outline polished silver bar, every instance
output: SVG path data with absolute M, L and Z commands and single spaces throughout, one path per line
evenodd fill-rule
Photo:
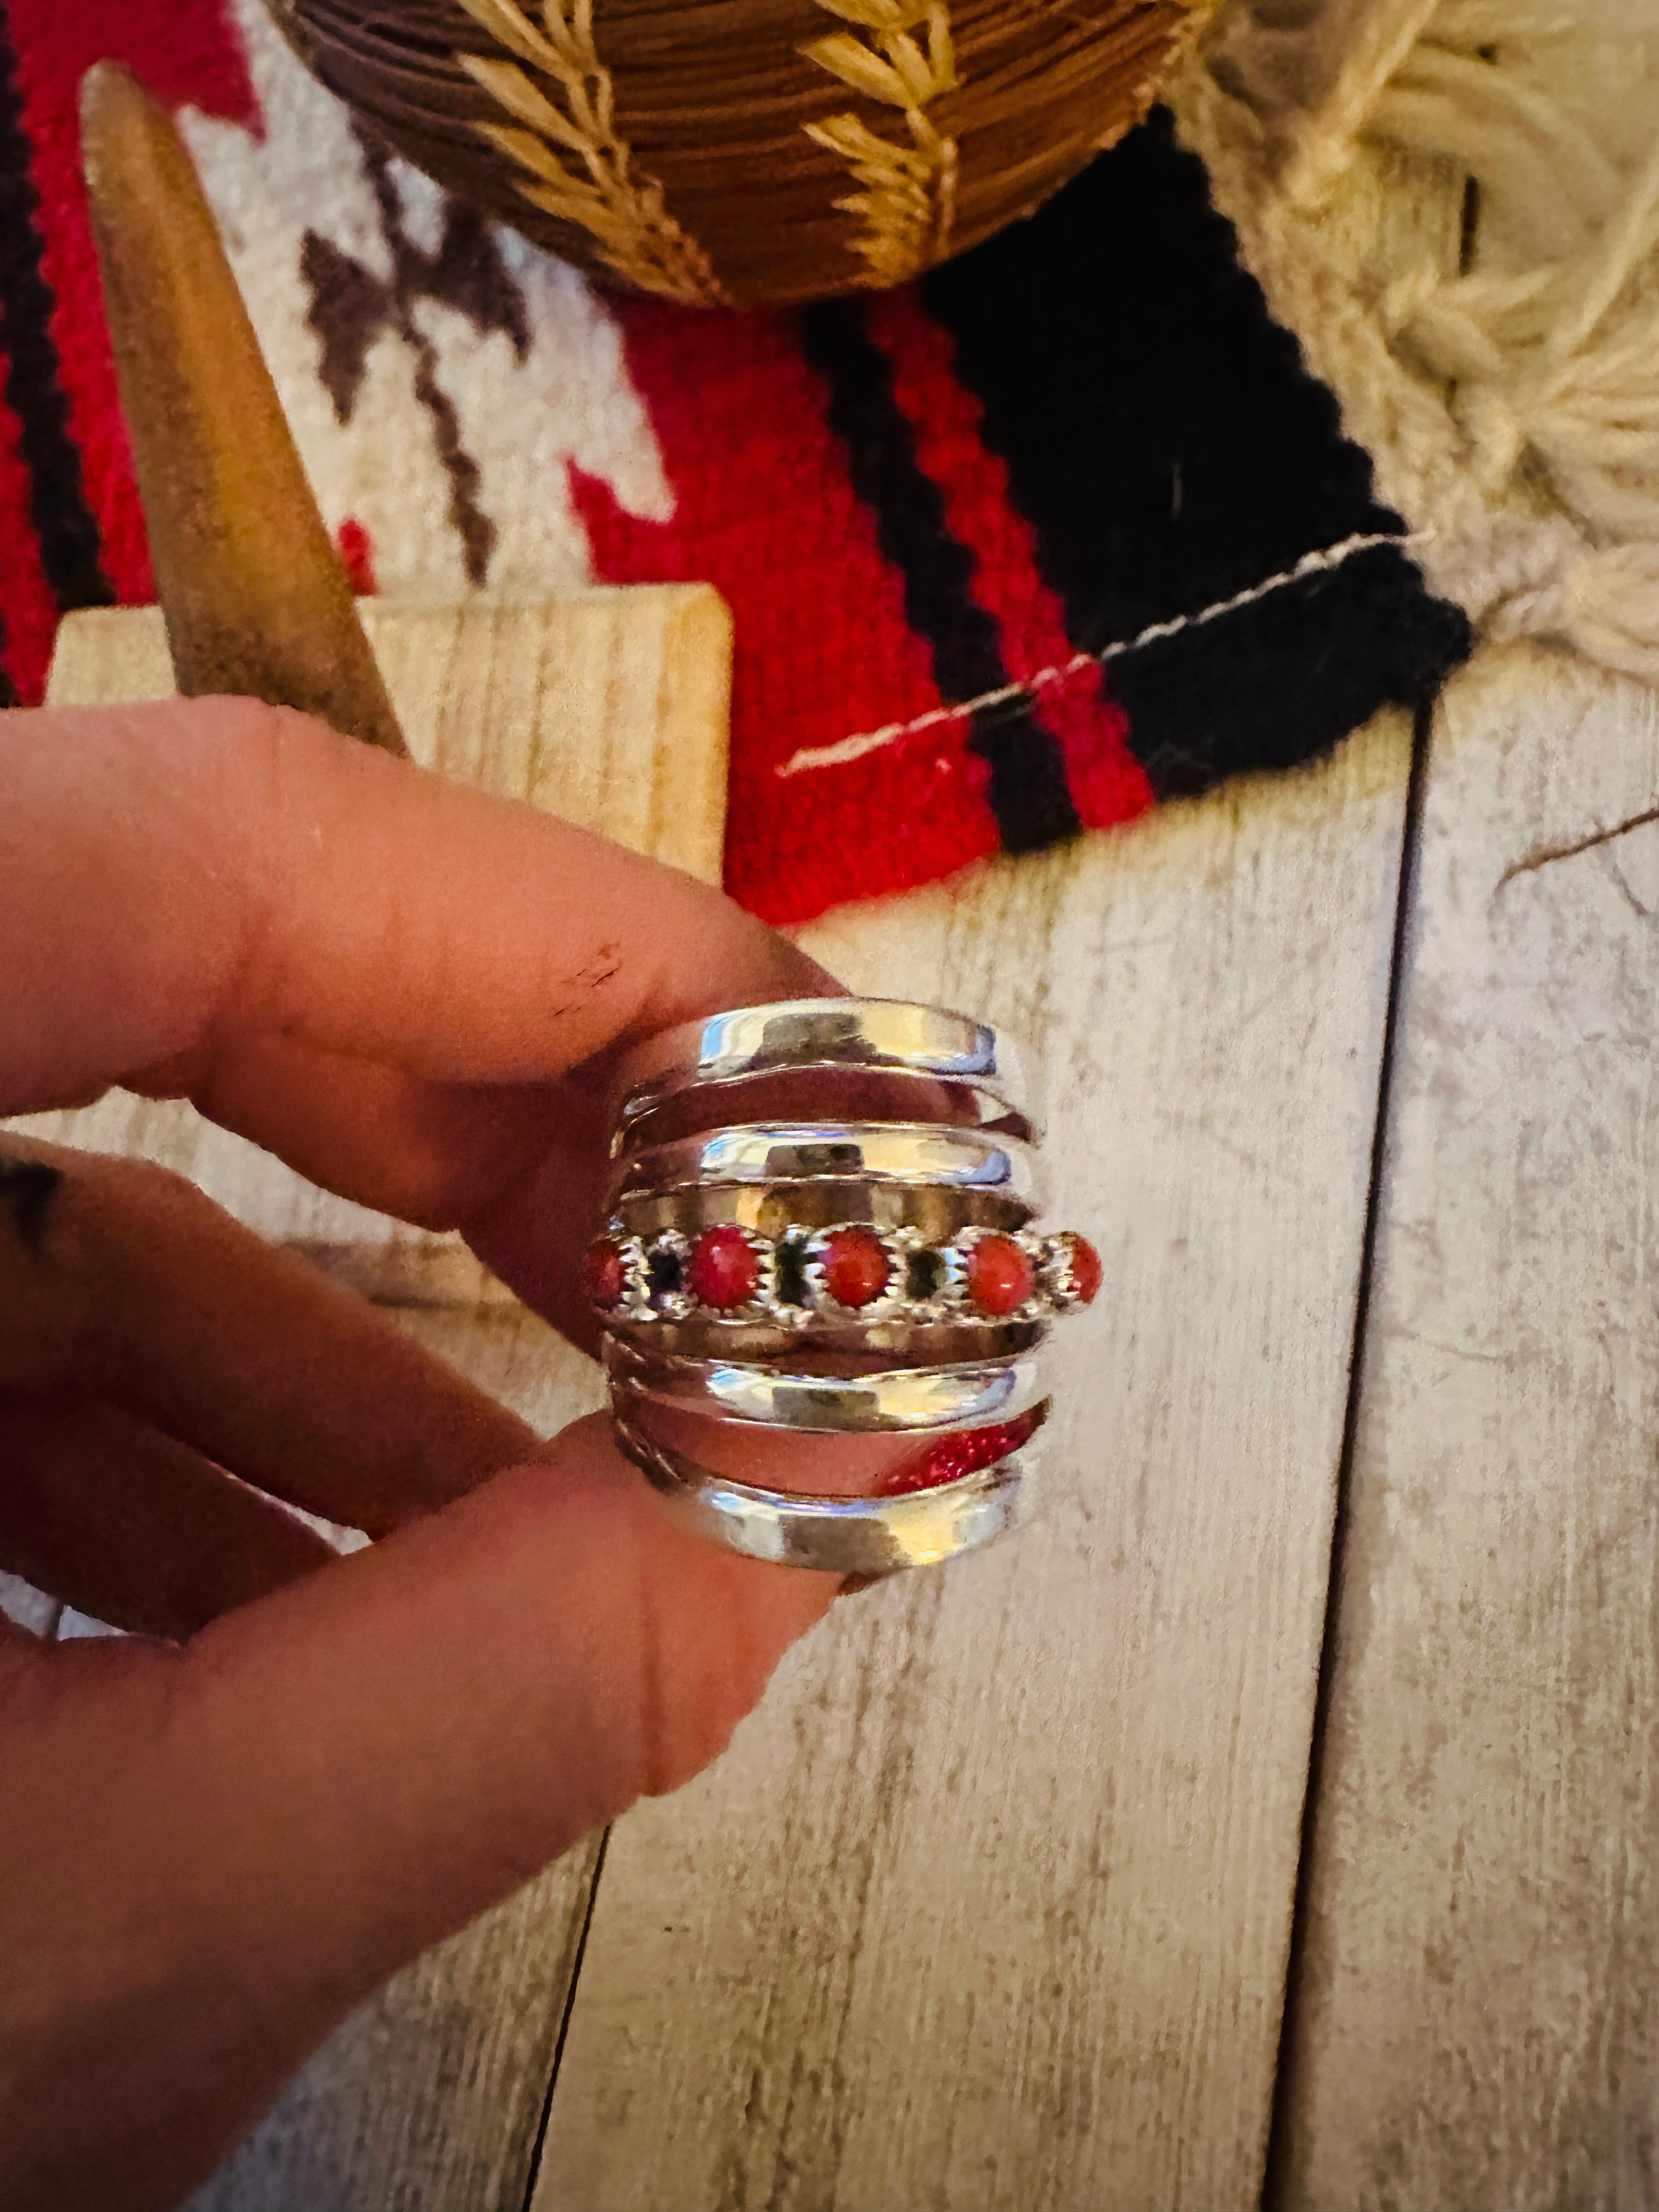
M 1021 1513 L 1024 1484 L 1036 1457 L 1030 1443 L 984 1469 L 933 1488 L 885 1497 L 833 1498 L 769 1490 L 727 1480 L 645 1434 L 620 1407 L 612 1409 L 617 1442 L 690 1528 L 733 1551 L 759 1560 L 854 1577 L 872 1577 L 942 1562 L 992 1541 L 1015 1524 Z
M 659 1194 L 684 1188 L 809 1182 L 904 1184 L 995 1193 L 1035 1206 L 1039 1186 L 1035 1148 L 1016 1139 L 939 1124 L 823 1121 L 750 1123 L 731 1126 L 630 1154 L 619 1164 L 613 1177 L 609 1202 L 615 1205 L 635 1194 Z
M 819 1434 L 922 1433 L 971 1430 L 1004 1423 L 1045 1402 L 1038 1361 L 1032 1357 L 930 1368 L 898 1368 L 844 1376 L 779 1371 L 723 1360 L 662 1356 L 611 1336 L 604 1346 L 604 1364 L 613 1387 L 633 1399 L 707 1414 L 713 1419 Z
M 710 1078 L 672 1089 L 648 1093 L 620 1109 L 611 1143 L 612 1159 L 659 1141 L 659 1126 L 673 1123 L 682 1131 L 691 1120 L 702 1126 L 755 1119 L 744 1110 L 745 1092 L 778 1081 L 780 1072 L 766 1066 L 726 1078 Z M 977 1083 L 888 1068 L 875 1074 L 897 1120 L 954 1123 L 1036 1143 L 1042 1133 L 1027 1113 L 994 1091 Z M 951 1110 L 941 1110 L 947 1098 Z
M 677 1091 L 760 1074 L 851 1068 L 871 1072 L 893 1071 L 973 1084 L 1008 1105 L 1018 1107 L 1023 1089 L 1017 1055 L 994 1029 L 960 1012 L 908 1001 L 848 998 L 795 1000 L 725 1012 L 668 1030 L 637 1047 L 622 1066 L 620 1117 L 625 1125 Z
M 1009 1193 L 936 1185 L 838 1181 L 773 1187 L 761 1182 L 704 1187 L 695 1183 L 662 1193 L 630 1193 L 615 1204 L 614 1224 L 623 1233 L 647 1239 L 676 1229 L 691 1237 L 705 1228 L 731 1224 L 776 1237 L 794 1228 L 803 1232 L 851 1223 L 871 1225 L 882 1233 L 913 1232 L 925 1244 L 944 1245 L 974 1226 L 1016 1233 L 1028 1228 L 1034 1212 L 1031 1205 Z

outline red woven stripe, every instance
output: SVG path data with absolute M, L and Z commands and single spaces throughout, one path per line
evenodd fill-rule
M 4 625 L 0 631 L 0 662 L 17 696 L 25 702 L 37 702 L 43 693 L 58 617 L 57 605 L 46 580 L 38 541 L 30 516 L 30 485 L 19 449 L 19 425 L 15 416 L 0 396 L 0 608 Z M 3 393 L 4 362 L 0 358 L 0 394 Z
M 1018 683 L 1073 661 L 1077 651 L 1066 635 L 1062 605 L 1038 571 L 1034 532 L 1011 500 L 1006 465 L 982 441 L 981 404 L 954 375 L 952 341 L 908 290 L 878 298 L 870 307 L 869 331 L 893 363 L 895 395 L 915 431 L 918 459 L 945 495 L 949 529 L 978 559 L 974 598 L 999 623 L 1004 662 Z M 1127 745 L 1127 717 L 1109 696 L 1103 669 L 1091 665 L 1038 690 L 1039 719 L 1062 745 L 1073 802 L 1085 827 L 1100 827 L 1132 818 L 1153 803 L 1150 784 Z
M 707 579 L 723 592 L 736 617 L 732 793 L 726 854 L 726 887 L 753 910 L 778 924 L 802 921 L 839 902 L 921 884 L 998 848 L 997 826 L 983 798 L 983 766 L 964 751 L 964 721 L 933 731 L 933 743 L 893 749 L 847 765 L 783 780 L 775 771 L 794 753 L 939 708 L 927 650 L 906 623 L 901 578 L 878 550 L 873 520 L 852 490 L 842 448 L 824 422 L 825 392 L 803 359 L 788 319 L 690 313 L 650 302 L 621 308 L 630 371 L 651 411 L 678 505 L 672 521 L 660 525 L 624 514 L 607 486 L 573 470 L 573 492 L 588 528 L 597 573 L 613 582 Z
M 125 60 L 170 105 L 189 102 L 214 115 L 258 129 L 258 109 L 244 55 L 217 0 L 6 0 L 26 124 L 31 139 L 45 248 L 43 271 L 58 301 L 52 324 L 73 432 L 82 455 L 87 495 L 102 533 L 103 566 L 123 600 L 139 603 L 154 598 L 154 587 L 125 426 L 120 416 L 79 161 L 78 86 L 87 67 L 102 58 Z

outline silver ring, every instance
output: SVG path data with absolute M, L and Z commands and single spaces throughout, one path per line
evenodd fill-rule
M 684 1025 L 639 1047 L 622 1066 L 611 1145 L 610 1219 L 584 1261 L 584 1287 L 602 1323 L 613 1418 L 622 1445 L 690 1527 L 747 1556 L 865 1577 L 940 1560 L 991 1540 L 1016 1518 L 1031 1437 L 1048 1413 L 1034 1357 L 1054 1320 L 1093 1298 L 1100 1260 L 1082 1237 L 1031 1227 L 1038 1183 L 1036 1147 L 1006 1042 L 969 1016 L 902 1001 L 824 999 L 733 1010 Z M 829 1435 L 911 1434 L 933 1439 L 908 1484 L 867 1496 L 804 1496 L 726 1480 L 653 1433 L 653 1408 L 787 1432 Z
M 762 1561 L 860 1577 L 882 1577 L 903 1569 L 936 1565 L 988 1543 L 1014 1525 L 1022 1510 L 1024 1481 L 1035 1455 L 1028 1444 L 983 1468 L 932 1488 L 878 1497 L 836 1498 L 767 1490 L 723 1478 L 643 1433 L 621 1409 L 613 1408 L 613 1422 L 620 1445 L 690 1528 L 732 1550 Z
M 799 1123 L 766 1122 L 732 1126 L 624 1155 L 611 1179 L 612 1204 L 635 1195 L 659 1195 L 684 1188 L 763 1184 L 846 1182 L 933 1186 L 998 1194 L 1032 1209 L 1038 1183 L 1034 1150 L 1019 1139 L 948 1125 L 849 1122 Z
M 725 1012 L 670 1029 L 636 1048 L 622 1066 L 619 1117 L 623 1127 L 675 1091 L 767 1073 L 794 1073 L 839 1068 L 908 1073 L 971 1084 L 1015 1107 L 1023 1090 L 1017 1056 L 993 1029 L 964 1014 L 910 1001 L 847 998 L 793 1000 Z
M 603 1347 L 604 1365 L 613 1386 L 648 1402 L 706 1413 L 715 1419 L 763 1425 L 795 1432 L 851 1434 L 959 1432 L 1001 1425 L 1046 1402 L 1037 1360 L 1030 1355 L 998 1361 L 884 1370 L 849 1376 L 783 1372 L 735 1362 L 654 1354 L 610 1336 Z
M 630 1324 L 609 1316 L 610 1333 L 635 1346 L 666 1356 L 765 1363 L 799 1359 L 804 1349 L 812 1347 L 852 1358 L 874 1357 L 903 1366 L 980 1364 L 1028 1355 L 1039 1348 L 1048 1335 L 1048 1325 L 1040 1322 L 971 1323 L 921 1325 L 820 1322 L 805 1328 L 760 1322 L 720 1322 L 716 1334 L 703 1318 Z
M 789 1075 L 834 1075 L 842 1071 L 839 1063 L 832 1070 L 775 1071 L 769 1068 L 647 1094 L 622 1109 L 610 1144 L 612 1158 L 678 1135 L 688 1119 L 755 1121 L 759 1116 L 744 1107 L 754 1092 Z M 867 1072 L 907 1121 L 921 1121 L 938 1115 L 942 1100 L 950 1103 L 949 1125 L 976 1129 L 1032 1143 L 1040 1133 L 1027 1115 L 994 1090 L 978 1084 L 890 1068 Z

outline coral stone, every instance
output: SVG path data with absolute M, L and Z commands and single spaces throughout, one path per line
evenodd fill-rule
M 1073 1235 L 1066 1240 L 1066 1285 L 1070 1295 L 1084 1306 L 1091 1304 L 1101 1288 L 1103 1276 L 1103 1264 L 1097 1250 L 1085 1238 Z
M 892 1471 L 877 1485 L 877 1495 L 891 1496 L 932 1489 L 964 1478 L 993 1466 L 1023 1448 L 1042 1425 L 1042 1413 L 1033 1410 L 1008 1423 L 945 1437 L 911 1465 Z
M 875 1231 L 860 1226 L 836 1230 L 825 1240 L 823 1249 L 823 1280 L 830 1297 L 843 1308 L 858 1310 L 873 1303 L 886 1291 L 892 1273 L 890 1258 Z
M 981 1316 L 1001 1319 L 1013 1314 L 1032 1297 L 1036 1285 L 1036 1268 L 1029 1254 L 1010 1237 L 994 1234 L 977 1239 L 969 1253 L 966 1266 L 966 1285 L 972 1304 Z
M 710 1229 L 699 1237 L 691 1251 L 689 1273 L 690 1287 L 701 1304 L 717 1311 L 730 1310 L 744 1306 L 754 1297 L 759 1281 L 760 1260 L 742 1229 L 729 1225 Z
M 622 1302 L 626 1288 L 626 1266 L 623 1250 L 613 1240 L 599 1240 L 589 1247 L 582 1261 L 581 1279 L 584 1293 L 593 1305 L 602 1310 L 612 1310 Z

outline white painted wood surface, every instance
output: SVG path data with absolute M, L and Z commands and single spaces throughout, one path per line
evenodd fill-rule
M 1449 694 L 1427 786 L 1338 1619 L 1339 1635 L 1287 2096 L 1283 2203 L 1313 2208 L 1458 2208 L 1458 2212 L 1659 2204 L 1659 696 L 1539 650 L 1486 651 Z
M 595 1895 L 591 1851 L 569 1861 L 404 1975 L 332 2041 L 197 2203 L 196 2212 L 691 2212 L 765 2202 L 781 2212 L 1240 2206 L 1255 2201 L 1271 2103 L 1401 850 L 1407 735 L 1385 720 L 1323 769 L 1171 810 L 1134 832 L 831 919 L 810 942 L 855 983 L 980 1005 L 1031 1036 L 1049 1094 L 1055 1215 L 1098 1232 L 1109 1273 L 1096 1317 L 1061 1336 L 1056 1442 L 1036 1522 L 984 1559 L 849 1601 L 793 1661 L 726 1762 L 691 1790 L 619 1824 Z M 1659 708 L 1652 694 L 1534 649 L 1488 650 L 1450 690 L 1427 787 L 1352 1481 L 1337 1648 L 1274 2203 L 1323 2208 L 1645 2206 L 1657 2202 L 1659 1911 L 1653 1718 L 1659 1704 L 1655 1036 L 1659 1022 Z M 432 1310 L 405 1323 L 546 1426 L 593 1401 L 592 1373 L 521 1314 Z M 536 2142 L 589 1901 L 592 1921 L 539 2163 Z
M 785 2212 L 1244 2207 L 1257 2194 L 1275 2057 L 1376 1102 L 1408 756 L 1407 731 L 1393 718 L 1359 737 L 1331 768 L 1176 808 L 1133 831 L 836 918 L 809 933 L 811 949 L 859 986 L 982 1008 L 1029 1038 L 1048 1089 L 1054 1213 L 1099 1238 L 1107 1283 L 1091 1319 L 1059 1334 L 1057 1420 L 1045 1493 L 1035 1523 L 985 1558 L 850 1601 L 794 1660 L 720 1766 L 680 1797 L 637 1809 L 614 1831 L 553 2104 L 534 2212 L 681 2212 L 761 2204 Z
M 568 1997 L 598 1853 L 596 1838 L 396 1978 L 324 2046 L 290 2085 L 278 2105 L 194 2200 L 190 2212 L 519 2212 L 526 2199 L 556 2048 Z M 597 1370 L 532 1316 L 519 1310 L 404 1313 L 410 1331 L 547 1434 L 604 1401 Z
M 427 607 L 366 599 L 359 608 L 415 759 L 459 780 L 563 814 L 709 881 L 720 881 L 724 842 L 731 647 L 730 612 L 711 586 L 678 586 L 584 590 L 534 603 Z M 187 1105 L 112 1093 L 90 1109 L 34 1117 L 15 1126 L 58 1142 L 155 1158 L 191 1177 L 264 1236 L 298 1249 L 367 1294 L 398 1305 L 511 1304 L 505 1291 L 454 1237 L 434 1237 L 320 1193 L 249 1144 L 203 1122 Z M 86 704 L 171 696 L 173 687 L 161 613 L 156 608 L 77 613 L 61 625 L 49 694 L 52 704 Z

